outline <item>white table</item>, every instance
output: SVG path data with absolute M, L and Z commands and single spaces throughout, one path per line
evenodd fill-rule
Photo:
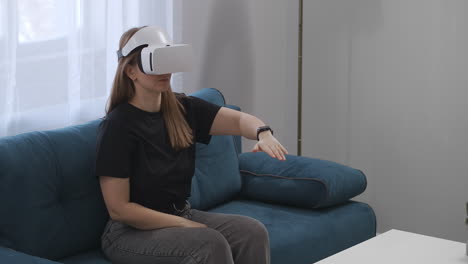
M 427 236 L 393 229 L 359 244 L 331 256 L 316 263 L 317 264 L 391 264 L 404 264 L 408 263 L 435 264 L 468 264 L 468 256 L 466 256 L 466 244 L 458 242 Z

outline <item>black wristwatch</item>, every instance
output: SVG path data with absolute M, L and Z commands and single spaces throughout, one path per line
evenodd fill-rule
M 259 135 L 261 132 L 268 131 L 268 130 L 271 131 L 271 132 L 273 136 L 273 130 L 268 126 L 262 126 L 258 128 L 257 129 L 257 141 L 259 141 Z

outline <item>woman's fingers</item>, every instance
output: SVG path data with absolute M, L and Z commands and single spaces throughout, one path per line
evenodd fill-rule
M 273 145 L 272 147 L 271 145 L 271 148 L 274 154 L 275 154 L 275 158 L 279 159 L 280 160 L 284 158 L 280 150 L 279 150 L 277 145 Z
M 281 147 L 281 145 L 278 146 L 279 151 L 281 154 L 282 157 L 283 155 L 283 160 L 286 160 L 286 154 Z
M 278 152 L 280 155 L 282 160 L 285 160 L 286 159 L 283 151 L 280 146 L 281 145 L 277 145 L 276 147 L 278 151 Z
M 275 145 L 273 148 L 275 155 L 277 159 L 281 159 L 283 158 L 281 153 L 280 152 Z
M 276 156 L 274 150 L 271 146 L 267 145 L 265 147 L 265 153 L 266 151 L 268 155 L 269 154 L 271 157 L 276 158 Z
M 281 144 L 279 145 L 282 150 L 284 154 L 288 154 L 288 150 L 287 152 L 286 148 L 284 148 Z
M 276 142 L 272 144 L 263 143 L 265 144 L 260 143 L 260 144 L 257 143 L 252 151 L 254 152 L 259 151 L 263 151 L 265 152 L 272 157 L 281 160 L 286 160 L 285 154 L 288 154 L 288 151 L 278 142 Z

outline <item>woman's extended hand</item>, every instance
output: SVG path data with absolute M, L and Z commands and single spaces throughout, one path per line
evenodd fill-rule
M 288 152 L 273 135 L 269 132 L 264 132 L 259 136 L 259 140 L 252 150 L 252 152 L 264 151 L 272 157 L 281 160 L 286 160 L 285 156 L 283 155 L 288 154 Z

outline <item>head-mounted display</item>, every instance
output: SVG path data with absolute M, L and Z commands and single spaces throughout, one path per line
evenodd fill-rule
M 126 56 L 136 49 L 143 47 L 140 55 L 138 59 L 138 64 L 141 71 L 146 74 L 154 75 L 190 71 L 192 66 L 192 49 L 190 45 L 184 44 L 173 44 L 168 35 L 162 28 L 155 26 L 147 26 L 139 30 L 131 37 L 123 48 L 117 51 L 118 59 Z

